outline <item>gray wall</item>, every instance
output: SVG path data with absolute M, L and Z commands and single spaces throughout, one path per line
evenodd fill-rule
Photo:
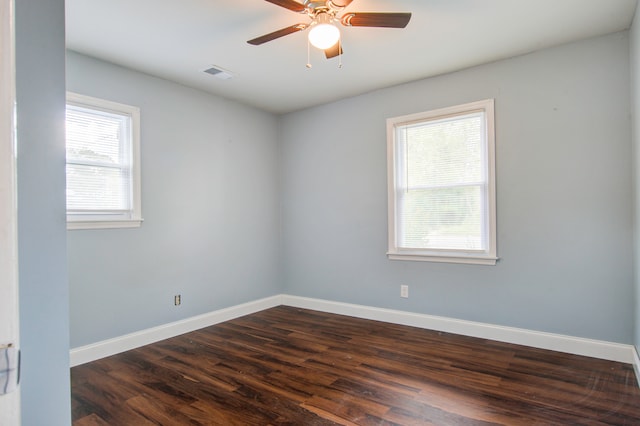
M 278 117 L 213 96 L 70 52 L 68 56 L 68 89 L 74 91 L 142 107 L 143 227 L 131 230 L 69 231 L 68 235 L 71 300 L 71 347 L 75 347 L 281 292 L 297 295 L 417 312 L 624 343 L 634 341 L 633 218 L 630 110 L 629 40 L 626 32 L 566 45 L 507 60 L 391 88 Z M 488 98 L 496 98 L 499 263 L 495 267 L 396 261 L 387 261 L 385 118 Z M 399 298 L 399 284 L 410 285 L 410 299 Z M 183 294 L 183 306 L 172 306 L 173 294 Z
M 22 425 L 70 425 L 68 288 L 67 279 L 65 201 L 65 136 L 64 131 L 65 91 L 64 0 L 16 0 L 16 74 L 18 163 L 17 168 L 18 202 L 19 286 L 20 332 L 22 356 L 21 396 L 22 400 Z
M 68 231 L 68 246 L 70 286 L 71 348 L 79 346 L 280 293 L 279 264 L 279 203 L 277 187 L 277 120 L 273 115 L 173 83 L 112 65 L 68 51 L 67 62 L 67 90 L 141 107 L 142 211 L 144 222 L 140 229 L 76 230 Z M 176 308 L 172 302 L 175 294 L 182 294 L 182 305 Z
M 640 352 L 640 8 L 637 8 L 630 33 L 631 82 L 631 104 L 632 114 L 631 118 L 633 147 L 634 153 L 633 157 L 634 187 L 633 198 L 635 202 L 634 217 L 634 254 L 635 306 L 635 315 L 634 322 L 635 328 L 634 339 L 634 343 Z
M 284 280 L 288 294 L 409 311 L 631 344 L 633 338 L 632 183 L 629 113 L 629 56 L 627 32 L 566 45 L 462 71 L 378 91 L 284 116 L 281 125 Z M 496 99 L 498 240 L 499 263 L 494 267 L 386 260 L 387 241 L 386 153 L 385 118 L 463 103 L 487 98 Z M 410 299 L 399 298 L 399 285 L 410 285 Z

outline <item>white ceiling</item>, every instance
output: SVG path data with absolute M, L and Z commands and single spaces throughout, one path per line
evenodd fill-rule
M 327 61 L 321 51 L 311 49 L 311 69 L 306 69 L 307 57 L 306 32 L 297 33 L 257 46 L 247 45 L 246 40 L 301 22 L 309 22 L 308 17 L 261 0 L 66 0 L 67 47 L 72 50 L 277 113 L 289 112 L 401 83 L 457 70 L 584 38 L 625 30 L 630 27 L 637 0 L 355 0 L 345 11 L 413 12 L 412 20 L 405 29 L 341 27 L 344 52 L 342 68 L 338 68 L 338 57 Z M 232 71 L 234 78 L 222 81 L 202 71 L 213 65 Z

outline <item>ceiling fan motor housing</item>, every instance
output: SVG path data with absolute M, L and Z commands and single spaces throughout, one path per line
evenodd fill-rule
M 331 0 L 325 1 L 321 1 L 307 0 L 303 3 L 306 8 L 306 13 L 313 19 L 321 13 L 325 13 L 334 18 L 336 14 L 344 8 L 343 6 L 339 6 L 334 4 Z

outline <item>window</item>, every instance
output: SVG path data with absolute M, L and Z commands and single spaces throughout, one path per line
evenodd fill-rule
M 414 260 L 495 265 L 496 261 L 495 147 L 494 136 L 494 101 L 491 99 L 423 113 L 387 119 L 388 143 L 389 241 L 388 258 L 398 260 Z
M 139 153 L 139 108 L 72 93 L 68 93 L 66 113 L 66 167 L 67 189 L 67 229 L 117 228 L 136 227 L 141 225 Z

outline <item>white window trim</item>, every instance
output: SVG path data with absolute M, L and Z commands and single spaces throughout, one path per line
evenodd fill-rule
M 387 255 L 390 260 L 401 260 L 491 265 L 495 265 L 498 259 L 497 255 L 496 204 L 495 153 L 495 133 L 494 98 L 460 105 L 387 119 L 388 212 L 388 248 Z M 423 249 L 404 249 L 397 246 L 396 229 L 396 160 L 395 156 L 396 132 L 396 127 L 431 119 L 467 114 L 476 111 L 484 111 L 486 116 L 488 175 L 487 189 L 488 215 L 488 248 L 483 251 L 445 250 Z
M 130 228 L 140 227 L 143 221 L 141 210 L 140 144 L 140 109 L 137 107 L 79 94 L 71 92 L 67 92 L 66 100 L 67 104 L 90 108 L 121 115 L 125 114 L 131 116 L 131 135 L 132 189 L 132 211 L 119 215 L 67 214 L 67 230 L 95 229 Z

